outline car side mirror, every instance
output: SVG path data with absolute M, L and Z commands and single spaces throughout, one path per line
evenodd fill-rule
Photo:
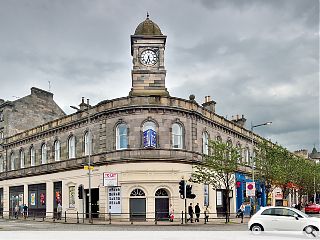
M 294 216 L 296 220 L 299 220 L 299 218 L 297 214 L 292 215 Z

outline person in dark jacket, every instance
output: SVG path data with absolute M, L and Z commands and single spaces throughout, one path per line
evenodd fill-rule
M 196 217 L 195 222 L 199 222 L 200 213 L 200 209 L 199 204 L 198 202 L 197 205 L 195 207 L 195 211 Z
M 192 224 L 193 222 L 193 212 L 194 214 L 192 204 L 191 202 L 188 208 L 189 219 L 187 221 L 191 220 L 190 221 Z

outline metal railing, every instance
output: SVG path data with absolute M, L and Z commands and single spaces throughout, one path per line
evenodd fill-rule
M 173 224 L 171 223 L 179 224 L 200 223 L 204 224 L 216 222 L 220 220 L 225 220 L 225 212 L 216 212 L 210 213 L 202 212 L 198 215 L 194 213 L 191 219 L 189 214 L 182 211 L 174 214 L 174 218 L 170 219 L 170 215 L 168 212 L 164 212 L 122 213 L 117 214 L 115 213 L 92 213 L 92 219 L 91 223 L 89 221 L 89 213 L 75 212 L 69 212 L 65 211 L 60 213 L 54 212 L 45 212 L 37 211 L 39 212 L 31 211 L 25 214 L 20 212 L 17 214 L 15 214 L 11 211 L 2 211 L 0 214 L 0 218 L 5 219 L 11 219 L 35 221 L 58 222 L 65 223 L 88 224 L 88 223 L 93 224 L 117 224 L 121 223 L 125 224 L 130 224 L 147 222 L 156 224 L 161 223 Z M 233 220 L 240 216 L 236 213 L 228 213 L 231 220 Z M 248 216 L 244 215 L 244 219 Z

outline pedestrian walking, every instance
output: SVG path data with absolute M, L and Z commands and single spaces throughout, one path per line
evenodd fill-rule
M 27 217 L 28 211 L 28 207 L 25 203 L 23 207 L 23 211 L 24 219 L 28 218 Z
M 14 216 L 17 220 L 19 213 L 19 207 L 17 204 L 14 209 Z
M 57 206 L 57 220 L 61 220 L 62 210 L 62 206 L 60 202 L 59 202 Z
M 208 222 L 210 213 L 209 208 L 207 205 L 204 212 L 205 216 L 205 222 Z
M 239 210 L 240 210 L 241 223 L 243 223 L 244 213 L 245 211 L 245 207 L 243 203 L 242 203 Z
M 253 202 L 251 202 L 250 207 L 250 217 L 254 215 L 254 206 Z
M 191 202 L 188 208 L 189 219 L 186 221 L 191 221 L 189 222 L 193 223 L 193 215 L 194 211 L 193 210 L 192 204 Z
M 170 205 L 170 211 L 169 216 L 170 222 L 173 222 L 174 218 L 174 210 L 172 205 Z
M 199 203 L 197 203 L 197 205 L 195 207 L 195 211 L 196 217 L 195 222 L 199 222 L 200 212 L 201 211 L 199 205 Z

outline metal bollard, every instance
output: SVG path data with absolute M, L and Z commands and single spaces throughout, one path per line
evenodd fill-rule
M 78 210 L 77 213 L 77 223 L 79 223 L 79 219 Z
M 184 220 L 184 212 L 182 210 L 181 216 L 182 214 L 181 220 L 181 224 L 183 224 Z
M 204 219 L 204 224 L 207 224 L 207 215 L 205 211 L 204 216 L 205 216 Z
M 47 213 L 43 213 L 42 220 L 43 222 L 45 218 L 45 214 Z
M 66 217 L 66 210 L 65 213 L 65 222 L 67 222 Z
M 111 213 L 109 211 L 109 224 L 111 224 Z
M 33 212 L 33 220 L 35 220 L 35 212 Z
M 155 225 L 157 225 L 157 212 L 155 210 Z

